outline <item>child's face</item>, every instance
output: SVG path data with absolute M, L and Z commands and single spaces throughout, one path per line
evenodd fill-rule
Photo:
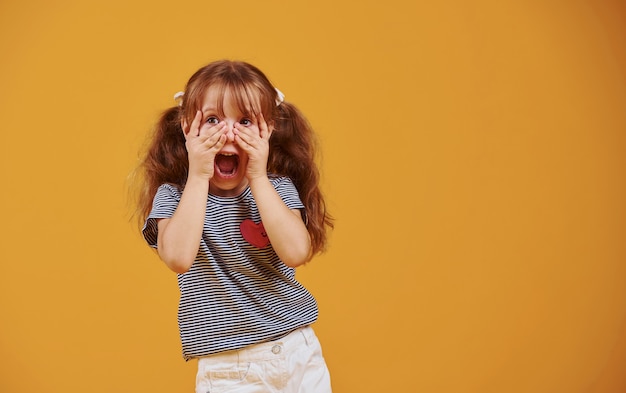
M 218 113 L 218 90 L 210 87 L 205 94 L 201 109 L 203 114 L 203 121 L 201 129 L 211 127 L 220 122 L 225 122 L 227 126 L 227 140 L 224 146 L 215 157 L 213 177 L 210 181 L 210 192 L 215 195 L 226 196 L 237 196 L 247 187 L 246 169 L 248 164 L 248 154 L 235 143 L 233 130 L 236 122 L 257 132 L 260 130 L 253 114 L 242 112 L 230 90 L 225 91 L 223 105 L 223 113 Z

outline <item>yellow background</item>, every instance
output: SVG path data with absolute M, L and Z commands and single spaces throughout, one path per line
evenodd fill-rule
M 0 3 L 0 146 L 2 215 L 0 245 L 0 392 L 192 392 L 196 363 L 182 361 L 176 323 L 177 291 L 175 276 L 152 254 L 128 219 L 125 183 L 149 128 L 194 70 L 219 58 L 245 59 L 260 67 L 285 94 L 305 112 L 321 137 L 323 186 L 337 223 L 328 252 L 297 273 L 321 303 L 318 331 L 337 392 L 492 392 L 497 393 L 626 392 L 626 4 L 619 0 L 335 1 L 159 1 L 5 0 Z

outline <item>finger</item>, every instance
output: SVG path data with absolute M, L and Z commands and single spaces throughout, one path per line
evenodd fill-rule
M 227 139 L 227 137 L 225 133 L 222 133 L 217 141 L 212 147 L 212 149 L 214 149 L 216 153 L 219 152 L 226 143 Z
M 258 113 L 260 114 L 257 117 L 257 122 L 259 125 L 260 132 L 260 136 L 263 140 L 264 139 L 268 138 L 270 133 L 269 132 L 267 124 L 262 113 Z
M 200 132 L 200 126 L 201 128 L 203 114 L 201 110 L 198 110 L 191 125 L 191 129 L 190 130 L 193 134 L 195 136 L 199 136 Z
M 207 146 L 211 147 L 218 143 L 222 138 L 226 138 L 227 128 L 227 123 L 219 123 L 219 124 L 209 128 L 206 133 L 210 132 L 210 134 L 206 136 L 204 142 Z
M 259 139 L 259 136 L 254 134 L 251 129 L 236 123 L 235 128 L 235 138 L 240 142 L 244 142 L 247 146 L 253 144 L 255 139 Z
M 185 140 L 189 140 L 189 136 L 198 136 L 200 132 L 198 129 L 199 125 L 202 120 L 202 112 L 198 111 L 193 119 L 191 123 L 191 127 L 188 125 L 187 120 L 183 120 L 182 123 L 183 128 L 183 132 L 185 135 Z
M 205 123 L 200 126 L 197 142 L 203 146 L 208 149 L 213 147 L 221 137 L 222 135 L 226 135 L 228 128 L 226 122 L 221 122 L 217 124 L 211 124 Z
M 250 150 L 250 146 L 251 146 L 248 140 L 244 139 L 241 134 L 238 133 L 234 135 L 234 142 L 242 149 L 249 154 Z
M 236 135 L 241 135 L 250 134 L 250 128 L 245 126 L 238 123 L 235 123 L 233 126 L 233 130 Z
M 222 121 L 216 124 L 210 124 L 206 123 L 201 125 L 199 135 L 203 137 L 203 142 L 213 137 L 217 134 L 224 133 L 227 128 L 227 123 Z

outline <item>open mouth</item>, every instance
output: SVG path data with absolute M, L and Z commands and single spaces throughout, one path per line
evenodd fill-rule
M 215 160 L 215 168 L 221 177 L 230 177 L 234 176 L 237 172 L 238 167 L 239 163 L 239 156 L 234 153 L 230 153 L 224 152 L 216 155 Z

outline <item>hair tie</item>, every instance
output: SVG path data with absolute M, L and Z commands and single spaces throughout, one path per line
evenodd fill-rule
M 175 93 L 174 97 L 173 97 L 175 101 L 177 101 L 179 107 L 183 106 L 182 105 L 182 104 L 184 93 L 183 91 L 178 91 L 180 92 Z
M 283 102 L 284 102 L 285 95 L 277 88 L 275 88 L 276 92 L 277 92 L 276 105 L 277 106 L 278 106 Z

